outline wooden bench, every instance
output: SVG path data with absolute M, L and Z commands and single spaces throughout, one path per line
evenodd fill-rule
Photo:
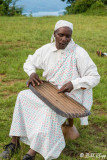
M 79 137 L 79 133 L 77 129 L 76 128 L 73 123 L 73 119 L 69 118 L 68 118 L 62 126 L 62 128 L 61 126 L 62 130 L 65 140 L 69 140 L 67 139 L 71 140 L 76 139 Z

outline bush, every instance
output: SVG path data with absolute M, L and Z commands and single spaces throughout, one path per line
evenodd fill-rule
M 4 16 L 5 15 L 9 16 L 20 15 L 22 14 L 23 8 L 22 7 L 18 7 L 17 8 L 16 3 L 18 0 L 0 0 L 0 16 Z
M 104 8 L 105 7 L 104 3 L 100 0 L 98 1 L 97 1 L 93 4 L 92 4 L 90 9 L 95 9 Z
M 106 6 L 107 4 L 107 0 L 102 0 L 102 1 Z
M 77 0 L 73 2 L 72 5 L 71 5 L 67 7 L 66 8 L 67 14 L 69 14 L 73 13 L 74 14 L 86 12 L 89 8 L 93 7 L 94 9 L 94 7 L 97 8 L 104 8 L 104 3 L 102 1 L 104 0 Z
M 21 15 L 22 15 L 22 10 L 24 9 L 20 8 L 16 7 L 18 6 L 13 6 L 9 8 L 8 12 L 8 16 L 13 16 L 16 15 L 14 16 Z
M 105 7 L 104 2 L 103 4 L 101 0 L 98 1 L 91 5 L 91 7 L 87 10 L 85 14 L 88 15 L 86 14 L 91 15 L 98 15 L 103 16 L 107 15 L 107 9 Z

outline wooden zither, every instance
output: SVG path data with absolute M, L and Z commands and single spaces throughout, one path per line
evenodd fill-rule
M 76 101 L 72 98 L 63 93 L 58 93 L 58 89 L 53 85 L 50 83 L 46 81 L 43 81 L 43 84 L 39 85 L 35 85 L 35 87 L 33 87 L 30 83 L 29 87 L 32 91 L 35 94 L 46 104 L 57 113 L 62 116 L 64 117 L 71 118 L 84 117 L 90 115 L 90 111 L 89 111 L 82 105 Z

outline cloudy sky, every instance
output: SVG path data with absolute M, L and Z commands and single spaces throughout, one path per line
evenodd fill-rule
M 43 12 L 47 11 L 45 12 L 50 11 L 48 12 L 58 11 L 64 9 L 66 7 L 66 3 L 61 1 L 62 0 L 20 0 L 16 3 L 19 5 L 22 5 L 24 7 L 24 11 L 28 11 L 31 10 L 33 12 L 43 11 Z

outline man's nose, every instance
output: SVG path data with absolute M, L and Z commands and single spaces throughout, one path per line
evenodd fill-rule
M 67 39 L 66 36 L 63 36 L 62 38 L 62 42 L 63 40 L 64 42 L 68 40 Z

